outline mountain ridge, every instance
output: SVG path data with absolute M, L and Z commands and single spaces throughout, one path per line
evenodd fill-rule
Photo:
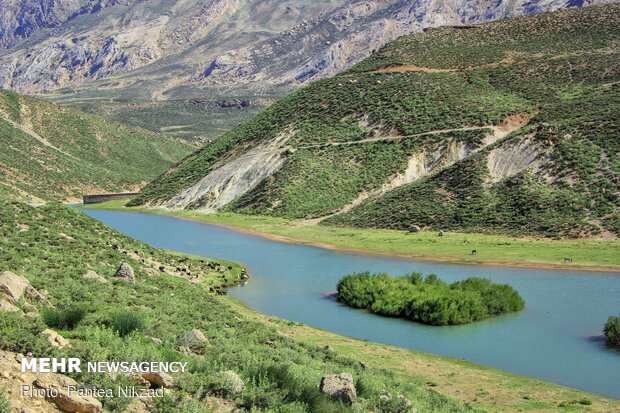
M 619 6 L 614 4 L 510 19 L 476 26 L 472 29 L 444 27 L 397 39 L 341 75 L 317 81 L 281 100 L 147 185 L 129 205 L 149 204 L 211 212 L 215 209 L 296 219 L 316 219 L 331 225 L 407 229 L 413 224 L 429 228 L 529 235 L 584 237 L 600 234 L 615 237 L 618 232 L 619 171 L 615 113 L 618 97 L 618 72 L 613 67 L 618 42 Z
M 46 97 L 57 99 L 72 95 L 83 100 L 95 96 L 141 100 L 201 97 L 207 95 L 268 93 L 281 96 L 311 81 L 333 75 L 366 57 L 371 51 L 400 36 L 434 26 L 471 24 L 513 16 L 606 2 L 609 0 L 544 0 L 533 2 L 518 0 L 495 2 L 480 0 L 472 3 L 462 0 L 422 0 L 414 2 L 400 0 L 297 2 L 273 0 L 268 5 L 255 1 L 243 4 L 226 0 L 188 0 L 171 4 L 153 0 L 137 2 L 92 0 L 88 3 L 71 0 L 49 0 L 49 8 L 42 7 L 37 0 L 23 0 L 1 8 L 0 21 L 9 23 L 0 40 L 12 47 L 0 52 L 0 87 L 29 94 L 57 91 Z M 23 19 L 25 28 L 18 24 Z

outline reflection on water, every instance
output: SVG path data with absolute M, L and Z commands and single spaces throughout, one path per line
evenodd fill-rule
M 229 294 L 261 312 L 348 336 L 432 353 L 461 358 L 514 373 L 537 378 L 599 394 L 620 398 L 620 354 L 598 338 L 608 317 L 618 313 L 620 304 L 620 274 L 465 266 L 426 262 L 330 251 L 313 247 L 275 242 L 224 228 L 165 216 L 109 211 L 84 210 L 88 214 L 129 235 L 157 247 L 198 255 L 235 261 L 245 266 L 253 277 L 248 284 L 228 290 Z M 440 327 L 428 326 L 402 319 L 384 317 L 344 306 L 325 294 L 335 291 L 337 282 L 344 275 L 360 271 L 383 272 L 399 275 L 414 271 L 426 274 L 435 273 L 448 283 L 474 276 L 484 277 L 498 283 L 507 283 L 516 288 L 527 303 L 524 311 L 465 325 Z

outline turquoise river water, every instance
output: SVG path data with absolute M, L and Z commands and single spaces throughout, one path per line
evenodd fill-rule
M 276 242 L 221 227 L 165 216 L 111 211 L 83 210 L 89 215 L 126 234 L 156 247 L 208 257 L 230 260 L 245 265 L 253 279 L 243 286 L 230 289 L 228 293 L 257 311 L 348 336 L 467 360 L 513 373 L 536 378 L 598 394 L 620 399 L 620 352 L 607 346 L 601 331 L 607 317 L 620 311 L 620 274 L 454 265 L 331 251 L 314 247 Z M 526 302 L 526 309 L 518 313 L 461 326 L 431 327 L 405 320 L 382 317 L 341 305 L 329 293 L 335 292 L 337 281 L 346 274 L 362 271 L 385 272 L 395 275 L 416 271 L 424 274 L 435 273 L 443 280 L 449 282 L 475 276 L 488 278 L 495 282 L 508 283 L 518 290 Z

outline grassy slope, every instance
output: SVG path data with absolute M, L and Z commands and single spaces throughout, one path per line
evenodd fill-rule
M 80 197 L 83 192 L 104 191 L 120 191 L 139 188 L 144 182 L 152 179 L 191 152 L 193 147 L 185 143 L 144 130 L 105 120 L 95 116 L 60 107 L 41 100 L 0 90 L 0 181 L 40 198 L 62 200 Z
M 205 214 L 189 211 L 173 211 L 147 207 L 124 207 L 124 201 L 113 201 L 86 206 L 83 208 L 117 210 L 164 214 L 215 224 L 222 225 L 287 242 L 316 245 L 321 247 L 381 254 L 434 261 L 443 261 L 460 264 L 482 265 L 480 264 L 583 270 L 601 270 L 620 271 L 620 241 L 576 240 L 564 240 L 526 239 L 495 235 L 452 233 L 448 232 L 445 237 L 438 237 L 436 232 L 428 231 L 414 233 L 392 230 L 330 227 L 326 226 L 308 225 L 302 221 L 292 221 L 280 218 L 247 215 L 231 213 Z M 567 264 L 563 262 L 564 257 L 571 257 L 574 262 Z M 470 255 L 473 249 L 477 250 L 477 255 Z
M 485 152 L 455 166 L 452 170 L 391 192 L 386 201 L 368 202 L 344 215 L 334 217 L 331 224 L 384 228 L 406 228 L 412 223 L 443 228 L 519 235 L 580 236 L 599 233 L 603 229 L 618 233 L 618 147 L 613 131 L 618 127 L 614 111 L 618 101 L 618 77 L 615 48 L 620 9 L 617 4 L 505 20 L 462 30 L 443 28 L 399 39 L 341 75 L 316 82 L 276 103 L 246 124 L 242 124 L 147 186 L 131 205 L 163 202 L 198 181 L 211 170 L 256 145 L 280 134 L 289 134 L 287 161 L 282 169 L 228 207 L 236 212 L 293 218 L 324 217 L 356 199 L 361 192 L 374 190 L 407 166 L 408 158 L 415 152 L 445 148 L 451 143 L 464 140 L 475 148 L 481 140 L 474 132 L 419 135 L 429 131 L 497 125 L 509 115 L 539 111 L 523 132 L 535 137 L 534 147 L 550 159 L 539 174 L 523 173 L 516 189 L 507 180 L 490 185 Z M 374 70 L 405 63 L 432 69 L 379 72 Z M 381 137 L 388 134 L 402 138 L 345 145 L 334 144 Z M 518 133 L 510 137 L 513 142 L 522 138 Z
M 206 411 L 204 404 L 215 396 L 233 401 L 248 409 L 272 408 L 282 411 L 350 411 L 354 408 L 379 411 L 381 390 L 386 390 L 393 394 L 403 394 L 424 412 L 473 412 L 460 402 L 428 390 L 410 377 L 372 368 L 364 369 L 354 360 L 336 355 L 314 345 L 308 345 L 282 335 L 274 328 L 246 318 L 206 287 L 222 285 L 223 280 L 217 272 L 198 270 L 202 265 L 196 257 L 182 264 L 200 275 L 199 282 L 190 282 L 186 278 L 158 272 L 149 275 L 149 267 L 179 259 L 176 255 L 150 247 L 113 230 L 80 212 L 56 203 L 36 208 L 27 204 L 2 200 L 0 204 L 0 271 L 9 270 L 25 276 L 35 288 L 48 290 L 51 302 L 58 308 L 79 307 L 86 309 L 86 315 L 76 329 L 60 331 L 74 347 L 55 351 L 39 333 L 45 327 L 40 317 L 17 317 L 13 314 L 0 313 L 0 348 L 24 353 L 78 356 L 84 361 L 127 361 L 184 360 L 190 363 L 190 372 L 178 378 L 178 388 L 173 391 L 176 401 L 167 398 L 160 401 L 168 407 L 162 411 Z M 317 387 L 323 374 L 347 371 L 354 375 L 359 396 L 363 398 L 353 407 L 336 403 L 319 392 Z M 145 322 L 146 328 L 121 339 L 111 328 L 111 315 L 120 308 L 130 308 L 136 316 Z M 123 384 L 136 384 L 134 379 L 121 375 L 114 379 L 102 374 L 82 373 L 74 377 L 84 385 L 110 388 Z M 209 340 L 208 345 L 192 345 L 190 355 L 177 351 L 179 337 L 192 328 L 199 328 Z M 241 395 L 233 395 L 215 373 L 232 369 L 241 376 L 247 387 Z M 127 261 L 136 271 L 136 285 L 111 279 L 121 261 Z M 118 397 L 104 400 L 106 408 L 123 410 L 132 400 Z M 93 270 L 110 281 L 106 284 L 81 278 L 87 270 Z M 232 263 L 229 278 L 235 279 L 241 268 Z M 130 252 L 129 256 L 108 246 L 106 240 Z M 154 343 L 146 337 L 157 337 L 163 344 Z
M 112 120 L 160 133 L 188 140 L 196 136 L 200 136 L 215 139 L 236 126 L 250 119 L 276 99 L 271 98 L 257 99 L 232 98 L 226 99 L 210 99 L 180 100 L 161 102 L 127 103 L 95 102 L 81 103 L 70 105 L 74 108 Z M 234 102 L 247 102 L 243 105 L 233 105 Z

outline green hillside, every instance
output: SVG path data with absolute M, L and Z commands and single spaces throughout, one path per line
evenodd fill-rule
M 429 228 L 512 234 L 580 237 L 594 235 L 616 236 L 620 233 L 619 202 L 620 174 L 617 106 L 620 101 L 618 59 L 620 5 L 610 4 L 499 21 L 477 26 L 437 28 L 396 40 L 343 74 L 317 82 L 281 100 L 153 181 L 129 205 L 158 204 L 175 207 L 169 200 L 214 170 L 258 147 L 269 147 L 285 161 L 281 168 L 245 192 L 240 192 L 224 209 L 248 214 L 271 215 L 290 219 L 319 218 L 329 225 L 407 229 L 413 224 Z M 218 191 L 197 194 L 184 208 L 208 208 Z
M 105 120 L 95 116 L 62 107 L 37 99 L 0 90 L 0 183 L 42 199 L 66 200 L 80 198 L 83 193 L 135 190 L 164 171 L 190 153 L 193 147 L 186 143 L 144 130 Z

